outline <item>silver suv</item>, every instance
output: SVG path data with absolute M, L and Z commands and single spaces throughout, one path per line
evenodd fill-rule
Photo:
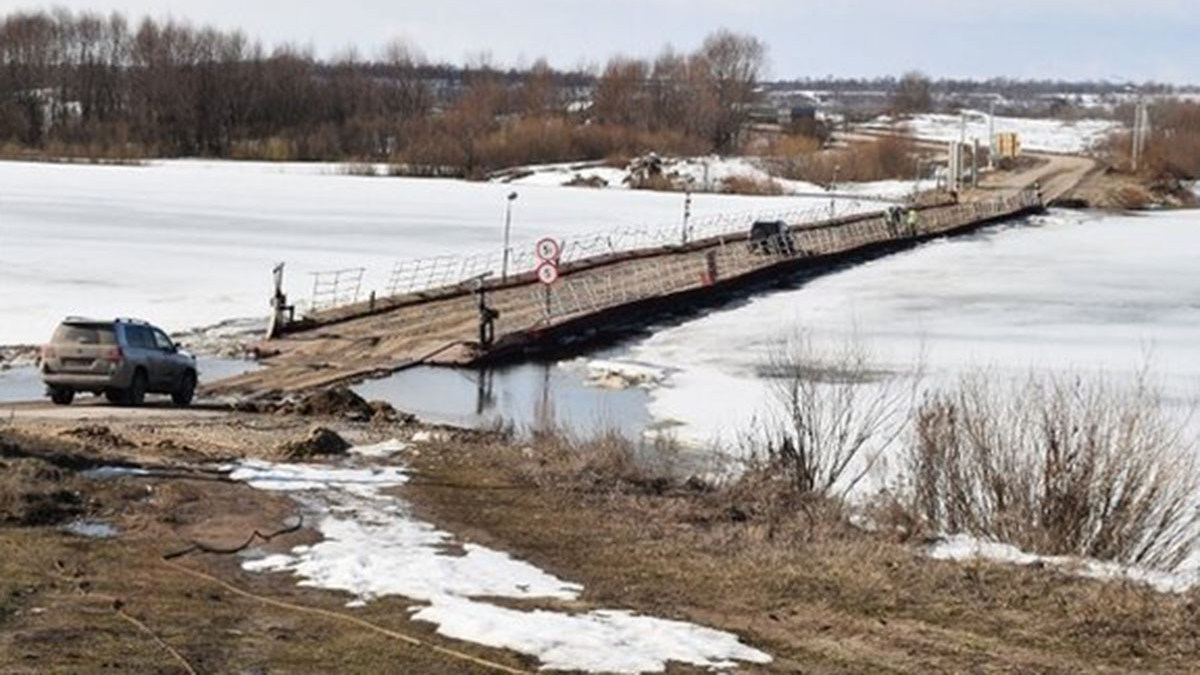
M 142 404 L 147 393 L 170 394 L 176 406 L 188 406 L 193 399 L 197 381 L 196 361 L 193 356 L 179 349 L 163 331 L 143 321 L 127 319 L 100 321 L 70 316 L 59 325 L 49 343 L 42 347 L 41 373 L 51 399 L 58 405 L 70 405 L 76 392 L 103 393 L 110 402 L 136 406 Z

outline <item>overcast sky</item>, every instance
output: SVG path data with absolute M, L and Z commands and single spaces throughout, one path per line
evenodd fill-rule
M 229 28 L 238 27 L 270 44 L 290 42 L 313 46 L 323 56 L 353 44 L 365 55 L 374 54 L 380 45 L 397 36 L 411 40 L 431 59 L 457 62 L 486 51 L 497 64 L 527 64 L 542 55 L 559 68 L 598 62 L 618 53 L 652 57 L 667 42 L 682 50 L 692 49 L 713 29 L 724 27 L 756 35 L 770 46 L 771 75 L 776 78 L 832 75 L 873 76 L 918 69 L 935 76 L 949 76 L 1135 80 L 1200 83 L 1200 0 L 507 0 L 159 0 L 59 0 L 53 4 L 75 9 L 120 10 L 132 16 L 174 17 Z M 0 0 L 4 10 L 39 8 L 40 3 Z

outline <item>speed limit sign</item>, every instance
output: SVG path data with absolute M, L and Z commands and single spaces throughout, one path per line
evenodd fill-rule
M 540 282 L 548 286 L 553 284 L 559 279 L 559 271 L 557 265 L 551 261 L 543 261 L 537 268 L 536 273 Z
M 535 253 L 538 259 L 543 262 L 552 262 L 557 261 L 561 253 L 561 246 L 557 240 L 547 237 L 538 241 L 535 246 Z

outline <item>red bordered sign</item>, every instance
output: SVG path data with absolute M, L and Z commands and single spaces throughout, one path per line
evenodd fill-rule
M 540 262 L 557 262 L 561 254 L 561 245 L 557 240 L 547 237 L 538 241 L 535 246 L 535 254 Z
M 546 285 L 553 285 L 559 278 L 559 271 L 557 265 L 552 261 L 543 261 L 536 269 L 537 276 L 540 282 Z

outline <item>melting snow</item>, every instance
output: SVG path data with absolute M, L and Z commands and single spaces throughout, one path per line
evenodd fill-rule
M 363 457 L 374 458 L 386 458 L 404 451 L 410 444 L 394 439 L 371 445 L 358 446 L 351 448 L 350 452 Z
M 771 660 L 765 653 L 741 644 L 735 635 L 687 623 L 637 615 L 627 611 L 599 610 L 583 613 L 510 609 L 475 599 L 485 597 L 551 601 L 576 601 L 583 589 L 502 552 L 469 543 L 457 542 L 452 535 L 413 517 L 406 502 L 386 492 L 408 482 L 406 470 L 396 467 L 353 467 L 245 461 L 233 466 L 231 476 L 259 489 L 288 492 L 308 510 L 318 515 L 323 541 L 244 563 L 244 569 L 260 572 L 290 572 L 302 578 L 301 585 L 346 591 L 355 597 L 347 606 L 357 606 L 376 597 L 397 595 L 428 604 L 415 608 L 414 618 L 436 624 L 441 635 L 494 647 L 507 648 L 536 657 L 548 669 L 618 672 L 662 672 L 671 660 L 707 668 L 729 668 L 738 661 L 765 663 Z M 359 449 L 355 454 L 372 456 L 404 445 L 398 441 Z
M 1066 556 L 1046 556 L 1025 552 L 1010 544 L 981 540 L 963 534 L 956 534 L 948 537 L 930 547 L 928 554 L 934 559 L 958 561 L 976 559 L 983 559 L 1020 565 L 1042 564 L 1055 567 L 1080 576 L 1104 580 L 1126 580 L 1145 584 L 1160 592 L 1183 593 L 1200 584 L 1200 569 L 1193 568 L 1171 573 L 1091 559 L 1083 559 Z
M 588 378 L 588 384 L 605 388 L 622 389 L 634 386 L 650 389 L 662 383 L 667 375 L 667 369 L 635 362 L 596 359 L 587 362 Z
M 1089 119 L 1074 121 L 1022 118 L 995 116 L 994 129 L 996 133 L 1014 132 L 1018 134 L 1022 147 L 1032 150 L 1067 153 L 1082 153 L 1121 127 L 1119 123 L 1111 120 Z M 940 141 L 956 141 L 962 137 L 961 116 L 944 114 L 921 114 L 901 122 L 908 127 L 916 138 Z M 969 143 L 974 137 L 987 144 L 988 126 L 985 113 L 974 111 L 966 123 L 966 137 Z M 894 122 L 891 118 L 884 116 L 863 127 L 870 129 L 890 129 Z

